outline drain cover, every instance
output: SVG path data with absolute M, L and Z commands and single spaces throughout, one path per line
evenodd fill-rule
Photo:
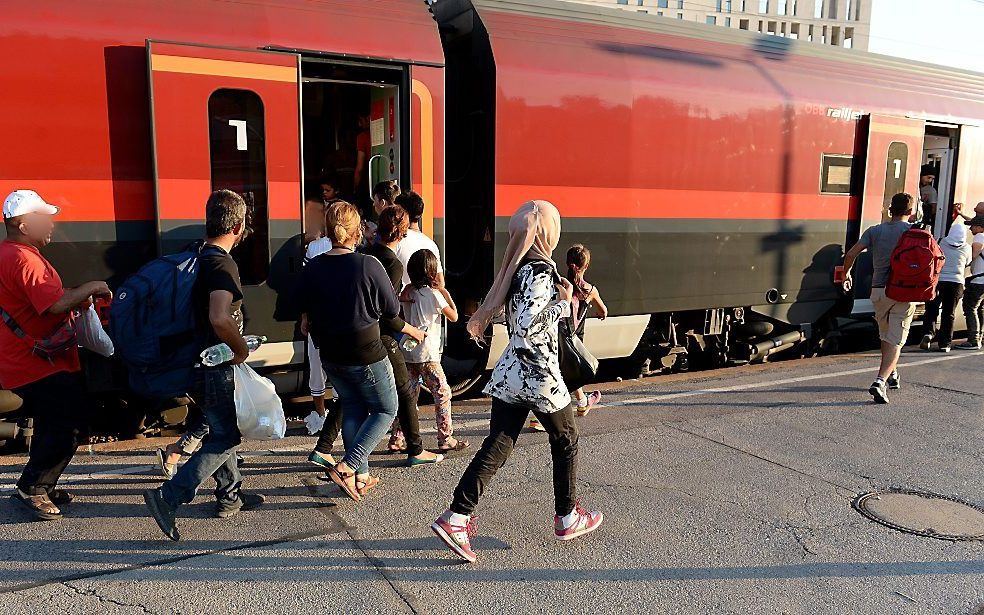
M 860 494 L 853 502 L 854 508 L 873 521 L 900 531 L 939 539 L 956 541 L 969 540 L 984 540 L 984 508 L 956 498 L 932 493 L 900 489 Z

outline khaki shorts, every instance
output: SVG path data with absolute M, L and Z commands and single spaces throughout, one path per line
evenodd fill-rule
M 916 303 L 896 301 L 885 296 L 885 288 L 872 288 L 870 298 L 873 304 L 881 341 L 889 343 L 899 347 L 903 346 L 908 336 L 909 330 L 915 311 Z

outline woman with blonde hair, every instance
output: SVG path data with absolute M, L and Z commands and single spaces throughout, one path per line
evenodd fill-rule
M 561 226 L 559 212 L 552 203 L 537 200 L 524 203 L 510 219 L 508 241 L 502 263 L 489 293 L 466 326 L 473 339 L 481 340 L 492 319 L 504 311 L 509 335 L 508 345 L 497 363 L 485 392 L 492 396 L 490 433 L 460 479 L 449 508 L 430 527 L 455 554 L 473 563 L 477 557 L 470 545 L 471 515 L 488 483 L 509 457 L 531 411 L 548 431 L 552 459 L 555 500 L 554 532 L 557 540 L 570 540 L 595 530 L 604 520 L 601 512 L 584 510 L 576 500 L 576 480 L 578 437 L 570 395 L 561 375 L 558 354 L 558 322 L 571 312 L 572 284 L 559 275 L 551 256 L 559 241 Z
M 399 302 L 384 268 L 376 258 L 355 252 L 355 246 L 362 240 L 361 219 L 355 205 L 340 201 L 330 205 L 326 212 L 326 233 L 332 242 L 332 249 L 314 259 L 302 270 L 300 283 L 301 329 L 304 334 L 310 333 L 319 352 L 323 367 L 339 397 L 343 412 L 342 425 L 345 454 L 337 464 L 329 468 L 326 475 L 356 502 L 380 481 L 369 474 L 368 457 L 387 431 L 397 411 L 397 394 L 393 371 L 380 335 L 380 321 L 422 339 L 422 334 L 399 319 Z

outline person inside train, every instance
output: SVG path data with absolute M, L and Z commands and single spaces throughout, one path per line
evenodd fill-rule
M 353 189 L 353 195 L 357 203 L 365 203 L 365 192 L 368 182 L 369 163 L 371 156 L 370 117 L 368 112 L 364 111 L 359 114 L 357 122 L 357 131 L 355 139 L 355 162 L 352 185 Z
M 192 397 L 197 400 L 208 427 L 208 436 L 199 449 L 160 488 L 144 491 L 144 499 L 152 516 L 166 536 L 175 541 L 181 539 L 176 522 L 176 513 L 180 506 L 193 500 L 199 487 L 211 476 L 215 479 L 216 517 L 226 518 L 261 505 L 265 497 L 241 490 L 242 479 L 237 462 L 237 451 L 242 439 L 237 423 L 233 365 L 244 363 L 250 351 L 242 334 L 242 305 L 243 295 L 238 266 L 229 253 L 247 234 L 247 206 L 241 195 L 229 190 L 217 190 L 208 197 L 205 209 L 206 246 L 213 248 L 203 252 L 199 260 L 199 271 L 192 290 L 192 303 L 195 314 L 197 343 L 203 350 L 219 343 L 226 343 L 234 351 L 234 358 L 229 362 L 210 367 L 198 366 L 195 371 Z
M 397 418 L 392 425 L 393 434 L 388 443 L 389 452 L 407 454 L 407 465 L 412 466 L 442 462 L 444 457 L 424 449 L 420 433 L 417 399 L 409 370 L 398 342 L 402 337 L 399 327 L 404 325 L 400 322 L 383 321 L 381 325 L 381 340 L 386 348 L 393 371 L 397 390 L 398 404 Z M 375 241 L 361 251 L 376 258 L 383 266 L 388 276 L 395 294 L 399 291 L 404 267 L 393 250 L 406 234 L 409 222 L 407 214 L 401 207 L 390 205 L 379 214 L 379 222 Z
M 415 252 L 421 249 L 428 249 L 437 257 L 438 265 L 438 287 L 444 287 L 444 276 L 439 248 L 435 242 L 421 231 L 421 223 L 425 209 L 425 202 L 419 194 L 413 191 L 408 191 L 396 196 L 395 203 L 406 210 L 410 219 L 410 225 L 406 236 L 399 244 L 396 249 L 396 253 L 405 268 L 401 283 L 404 289 L 410 284 L 410 279 L 406 268 L 410 258 Z
M 327 476 L 356 502 L 378 484 L 379 479 L 369 473 L 368 456 L 388 430 L 398 409 L 398 397 L 393 370 L 380 331 L 380 320 L 399 321 L 399 305 L 396 294 L 383 266 L 376 258 L 354 251 L 362 239 L 362 222 L 357 207 L 343 200 L 329 205 L 326 214 L 326 232 L 334 247 L 303 268 L 298 292 L 301 311 L 301 333 L 310 333 L 319 351 L 323 367 L 339 397 L 343 410 L 342 429 L 345 452 L 341 460 L 327 471 Z M 425 337 L 419 330 L 404 323 L 403 327 L 394 327 L 421 340 Z
M 930 164 L 926 164 L 921 166 L 920 177 L 920 202 L 915 213 L 915 217 L 912 221 L 925 223 L 929 229 L 933 229 L 938 201 L 938 194 L 934 184 L 937 173 L 936 168 Z
M 888 298 L 885 294 L 885 287 L 888 281 L 891 255 L 900 238 L 911 226 L 908 220 L 913 215 L 913 197 L 906 193 L 899 193 L 892 197 L 889 209 L 890 220 L 869 228 L 864 232 L 859 240 L 845 255 L 843 266 L 845 274 L 844 289 L 849 290 L 853 284 L 851 270 L 858 256 L 867 249 L 872 253 L 873 274 L 870 298 L 873 304 L 881 342 L 881 361 L 877 377 L 869 388 L 869 392 L 877 403 L 889 403 L 887 389 L 900 389 L 900 382 L 897 365 L 901 350 L 906 341 L 916 305 L 911 302 L 901 302 Z
M 72 310 L 85 309 L 97 298 L 112 299 L 112 292 L 104 281 L 91 281 L 74 288 L 65 288 L 58 273 L 39 251 L 51 242 L 55 215 L 60 211 L 32 190 L 16 190 L 5 198 L 2 211 L 7 236 L 0 244 L 0 338 L 0 387 L 14 392 L 23 402 L 24 413 L 34 419 L 34 435 L 26 463 L 12 497 L 38 520 L 56 520 L 62 517 L 61 507 L 70 503 L 74 497 L 67 491 L 56 486 L 81 441 L 93 409 L 82 379 L 78 347 L 70 324 Z
M 596 530 L 603 521 L 602 512 L 583 510 L 576 497 L 576 476 L 578 453 L 578 433 L 569 392 L 561 375 L 558 354 L 558 321 L 571 312 L 572 284 L 558 274 L 551 256 L 560 239 L 561 221 L 557 208 L 547 201 L 528 201 L 514 213 L 508 224 L 509 234 L 501 266 L 485 299 L 465 327 L 475 341 L 482 341 L 493 318 L 504 312 L 510 339 L 495 367 L 485 392 L 492 397 L 490 432 L 460 479 L 449 508 L 434 521 L 431 528 L 453 553 L 472 563 L 477 557 L 469 542 L 473 530 L 471 516 L 490 481 L 508 459 L 530 412 L 534 413 L 548 431 L 552 459 L 555 505 L 554 532 L 557 540 L 569 540 Z
M 923 319 L 923 333 L 920 344 L 922 350 L 929 350 L 935 338 L 940 352 L 950 352 L 952 340 L 955 314 L 964 292 L 965 269 L 970 263 L 972 252 L 965 225 L 953 223 L 946 237 L 940 243 L 945 259 L 937 284 L 935 298 L 926 303 Z M 936 327 L 937 318 L 941 321 L 938 331 Z
M 324 174 L 319 181 L 323 202 L 327 203 L 337 199 L 341 198 L 341 187 L 338 178 L 333 174 Z

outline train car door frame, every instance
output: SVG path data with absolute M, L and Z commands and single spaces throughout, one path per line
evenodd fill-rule
M 925 130 L 925 120 L 872 113 L 865 117 L 862 125 L 867 134 L 863 186 L 860 209 L 857 213 L 856 234 L 849 238 L 848 248 L 855 243 L 866 229 L 887 219 L 888 206 L 894 193 L 903 192 L 918 195 L 918 181 Z M 874 311 L 870 301 L 871 267 L 870 255 L 866 253 L 859 260 L 854 278 L 855 282 L 855 297 L 853 314 L 869 314 Z
M 299 272 L 303 246 L 302 226 L 300 104 L 300 55 L 250 49 L 240 49 L 164 41 L 146 41 L 149 83 L 158 253 L 173 252 L 203 235 L 204 202 L 213 189 L 238 186 L 217 185 L 215 181 L 236 183 L 235 178 L 242 177 L 242 184 L 250 186 L 257 205 L 253 243 L 237 256 L 243 279 L 248 330 L 268 336 L 271 342 L 251 356 L 251 364 L 282 365 L 303 361 L 303 342 L 294 341 L 295 320 L 286 305 L 293 273 Z M 251 126 L 253 116 L 261 118 Z

